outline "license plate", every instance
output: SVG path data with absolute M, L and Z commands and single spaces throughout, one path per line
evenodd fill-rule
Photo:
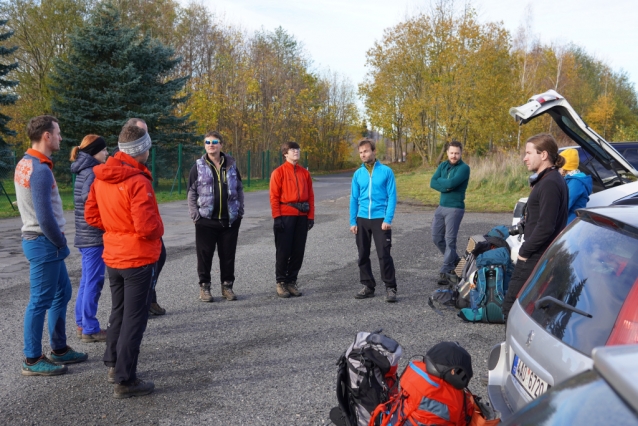
M 535 399 L 544 393 L 551 387 L 545 381 L 541 379 L 516 355 L 515 355 L 511 373 L 529 394 Z

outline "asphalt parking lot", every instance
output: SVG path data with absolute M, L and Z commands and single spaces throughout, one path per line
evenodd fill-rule
M 426 305 L 429 294 L 438 287 L 436 281 L 442 257 L 431 241 L 429 232 L 434 209 L 399 204 L 393 226 L 393 255 L 397 271 L 398 304 L 386 304 L 381 294 L 368 300 L 355 300 L 353 296 L 359 289 L 355 237 L 349 233 L 348 209 L 349 179 L 348 175 L 315 177 L 317 200 L 315 227 L 310 231 L 299 283 L 303 298 L 280 299 L 275 295 L 274 264 L 275 252 L 267 193 L 246 193 L 246 214 L 240 233 L 236 261 L 236 302 L 221 301 L 219 285 L 213 285 L 214 303 L 199 303 L 194 244 L 194 229 L 184 201 L 160 206 L 166 227 L 167 262 L 157 285 L 158 302 L 168 310 L 166 316 L 150 318 L 142 345 L 138 369 L 140 377 L 154 381 L 157 390 L 150 396 L 115 401 L 101 359 L 105 345 L 81 343 L 74 335 L 73 305 L 80 277 L 80 264 L 76 248 L 67 263 L 75 293 L 67 313 L 68 342 L 74 349 L 89 352 L 88 362 L 69 366 L 69 374 L 49 378 L 21 376 L 23 314 L 29 298 L 28 267 L 19 247 L 19 219 L 0 220 L 0 340 L 5 356 L 0 375 L 0 424 L 41 424 L 318 425 L 329 424 L 328 413 L 335 404 L 336 361 L 358 332 L 381 328 L 404 347 L 401 371 L 411 357 L 424 354 L 429 347 L 443 340 L 456 340 L 472 354 L 475 377 L 469 387 L 480 396 L 486 394 L 477 376 L 485 370 L 490 347 L 504 339 L 504 325 L 464 324 L 452 308 L 438 313 Z M 510 221 L 511 214 L 466 213 L 459 235 L 459 247 L 464 249 L 468 238 Z M 107 280 L 100 303 L 98 318 L 105 327 L 111 305 Z M 378 262 L 372 264 L 379 284 Z M 213 276 L 220 273 L 214 259 Z M 50 351 L 46 333 L 43 348 Z M 71 242 L 73 230 L 66 232 Z

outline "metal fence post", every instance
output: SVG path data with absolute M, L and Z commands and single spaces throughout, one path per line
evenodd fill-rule
M 267 150 L 266 160 L 267 168 L 267 175 L 270 176 L 271 169 L 270 156 L 270 150 Z
M 261 176 L 262 182 L 265 178 L 265 152 L 263 151 L 261 151 Z
M 251 171 L 251 152 L 249 149 L 247 152 L 247 186 L 250 187 Z
M 156 190 L 157 189 L 158 185 L 156 174 L 156 146 L 151 147 L 151 170 L 153 182 L 153 186 Z
M 178 188 L 178 194 L 181 194 L 182 182 L 181 175 L 182 177 L 182 154 L 183 146 L 180 142 L 180 144 L 178 144 Z
M 308 152 L 306 151 L 304 152 L 305 162 L 305 168 L 308 169 Z

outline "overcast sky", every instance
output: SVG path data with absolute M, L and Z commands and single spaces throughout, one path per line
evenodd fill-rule
M 201 0 L 216 14 L 225 16 L 225 21 L 251 31 L 262 28 L 269 30 L 281 26 L 304 45 L 317 70 L 332 70 L 346 76 L 355 84 L 361 83 L 365 75 L 365 53 L 382 36 L 383 30 L 396 24 L 416 11 L 429 8 L 431 1 L 395 0 Z M 472 2 L 482 22 L 502 21 L 507 29 L 513 34 L 524 20 L 528 3 L 532 6 L 533 30 L 544 43 L 557 42 L 563 44 L 572 42 L 585 48 L 587 52 L 607 62 L 615 70 L 625 70 L 634 84 L 638 81 L 638 52 L 635 45 L 638 40 L 638 0 L 538 0 L 531 2 L 523 0 L 477 0 Z M 457 0 L 458 5 L 465 3 Z

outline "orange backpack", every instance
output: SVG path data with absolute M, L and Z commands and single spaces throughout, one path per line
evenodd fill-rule
M 442 426 L 464 426 L 469 425 L 475 410 L 474 403 L 471 393 L 466 390 L 459 390 L 442 379 L 427 373 L 425 361 L 419 361 L 413 360 L 407 366 L 400 379 L 400 393 L 386 403 L 377 406 L 370 419 L 369 426 L 433 425 Z

